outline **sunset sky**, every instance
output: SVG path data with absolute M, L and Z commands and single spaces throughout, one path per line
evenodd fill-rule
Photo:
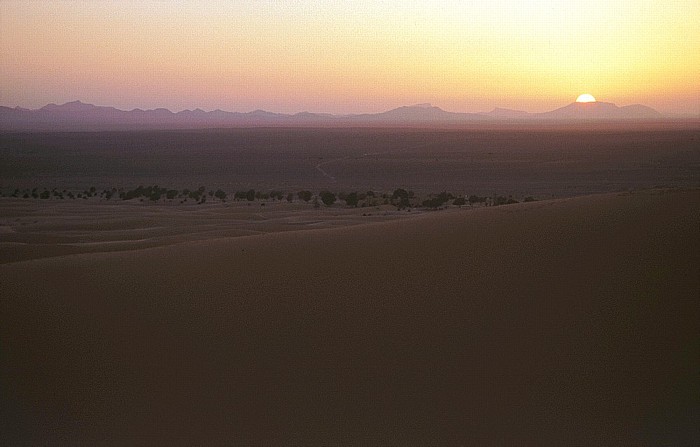
M 700 0 L 532 0 L 418 1 L 404 0 L 342 1 L 92 1 L 0 1 L 0 105 L 33 108 L 75 100 L 125 109 L 166 107 L 174 111 L 198 107 L 208 110 L 248 111 L 258 109 L 280 112 L 308 111 L 338 113 L 379 112 L 403 105 L 429 102 L 449 111 L 482 112 L 501 107 L 540 112 L 572 103 L 580 93 L 590 93 L 599 100 L 623 105 L 642 103 L 667 114 L 700 114 Z

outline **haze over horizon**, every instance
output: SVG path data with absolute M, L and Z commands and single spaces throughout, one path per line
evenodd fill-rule
M 89 112 L 95 109 L 115 109 L 122 112 L 130 112 L 139 111 L 148 112 L 165 110 L 174 114 L 196 111 L 207 113 L 212 112 L 240 113 L 245 114 L 260 112 L 289 116 L 309 114 L 320 116 L 330 116 L 340 118 L 367 115 L 380 115 L 405 109 L 428 109 L 439 110 L 440 112 L 465 114 L 465 112 L 456 112 L 444 109 L 431 103 L 408 104 L 375 113 L 360 112 L 354 113 L 317 113 L 304 110 L 292 112 L 277 112 L 258 108 L 246 111 L 218 109 L 204 109 L 200 107 L 195 107 L 179 110 L 171 110 L 165 107 L 157 107 L 146 109 L 141 108 L 121 109 L 110 104 L 93 104 L 78 99 L 59 103 L 52 102 L 33 109 L 15 105 L 0 104 L 0 107 L 4 107 L 18 110 L 36 112 L 46 111 L 57 112 Z M 507 114 L 514 112 L 516 117 L 528 115 L 532 116 L 545 115 L 580 104 L 582 101 L 575 101 L 544 112 L 534 113 L 527 110 L 518 110 L 495 106 L 491 110 L 471 113 L 473 115 L 491 116 L 500 112 Z M 618 107 L 618 104 L 595 100 L 587 103 L 589 107 L 591 103 L 596 105 Z M 621 107 L 625 108 L 638 106 L 649 107 L 642 104 L 628 104 Z M 657 112 L 652 108 L 652 112 Z M 668 116 L 664 118 L 674 118 Z
M 512 0 L 459 2 L 395 1 L 376 2 L 253 1 L 242 4 L 219 1 L 206 2 L 78 2 L 0 1 L 0 104 L 35 109 L 50 103 L 60 104 L 74 100 L 126 110 L 166 108 L 175 112 L 195 108 L 244 112 L 259 109 L 282 113 L 308 112 L 341 114 L 382 112 L 401 106 L 426 103 L 454 112 L 484 113 L 496 107 L 542 113 L 573 102 L 578 95 L 589 92 L 600 101 L 619 105 L 644 104 L 664 114 L 700 116 L 700 3 L 688 0 L 670 2 L 576 1 L 545 0 L 522 2 Z

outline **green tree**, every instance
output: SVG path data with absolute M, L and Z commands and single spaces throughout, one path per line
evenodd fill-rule
M 336 200 L 336 196 L 334 193 L 327 191 L 323 191 L 318 195 L 320 196 L 322 201 L 326 206 L 330 206 L 334 204 Z
M 353 207 L 357 207 L 359 200 L 358 193 L 356 192 L 352 192 L 348 194 L 347 194 L 344 199 L 347 205 Z
M 435 209 L 442 206 L 450 200 L 454 199 L 453 195 L 444 191 L 439 194 L 422 202 L 423 206 Z
M 508 199 L 506 197 L 502 196 L 496 196 L 493 202 L 494 206 L 498 206 L 507 204 Z
M 397 200 L 395 199 L 400 199 L 404 198 L 408 199 L 409 197 L 409 193 L 405 189 L 399 188 L 395 190 L 394 191 L 392 195 L 392 199 Z
M 303 201 L 308 203 L 311 199 L 313 195 L 312 194 L 310 191 L 306 190 L 302 191 L 299 191 L 297 195 L 298 195 L 299 199 L 303 200 Z
M 406 208 L 410 206 L 409 196 L 409 192 L 402 188 L 397 188 L 393 193 L 391 197 L 393 203 L 400 209 Z

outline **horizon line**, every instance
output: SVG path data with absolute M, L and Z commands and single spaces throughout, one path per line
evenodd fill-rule
M 1 106 L 9 109 L 31 111 L 40 111 L 49 106 L 62 107 L 71 104 L 77 104 L 102 108 L 110 108 L 124 112 L 166 110 L 174 115 L 184 112 L 194 112 L 199 111 L 206 113 L 221 112 L 235 114 L 249 114 L 257 112 L 261 112 L 292 117 L 296 115 L 307 114 L 330 116 L 338 118 L 380 114 L 404 108 L 432 108 L 448 113 L 463 115 L 488 115 L 499 110 L 509 112 L 523 113 L 529 115 L 540 115 L 576 104 L 608 104 L 620 108 L 634 106 L 641 106 L 646 107 L 658 113 L 664 118 L 695 118 L 700 119 L 700 113 L 696 114 L 691 112 L 683 113 L 662 113 L 652 107 L 639 103 L 628 104 L 620 106 L 611 102 L 597 100 L 596 102 L 582 103 L 573 102 L 542 112 L 531 112 L 526 110 L 495 106 L 490 111 L 472 112 L 457 112 L 444 109 L 429 102 L 398 106 L 377 112 L 338 113 L 328 112 L 318 112 L 307 110 L 292 112 L 280 112 L 258 108 L 247 111 L 232 111 L 219 108 L 207 110 L 200 107 L 186 108 L 179 110 L 172 110 L 166 107 L 145 108 L 137 107 L 129 109 L 121 109 L 112 105 L 100 105 L 76 99 L 61 104 L 50 102 L 38 108 L 31 108 L 18 105 L 14 106 Z

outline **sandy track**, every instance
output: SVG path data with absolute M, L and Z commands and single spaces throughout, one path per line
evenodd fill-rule
M 409 146 L 404 148 L 388 151 L 381 151 L 364 153 L 360 155 L 342 157 L 324 161 L 315 165 L 314 168 L 333 183 L 337 183 L 337 178 L 326 171 L 323 166 L 349 160 L 358 160 L 373 156 L 386 155 L 430 147 L 431 146 L 437 146 L 443 140 L 437 140 Z

